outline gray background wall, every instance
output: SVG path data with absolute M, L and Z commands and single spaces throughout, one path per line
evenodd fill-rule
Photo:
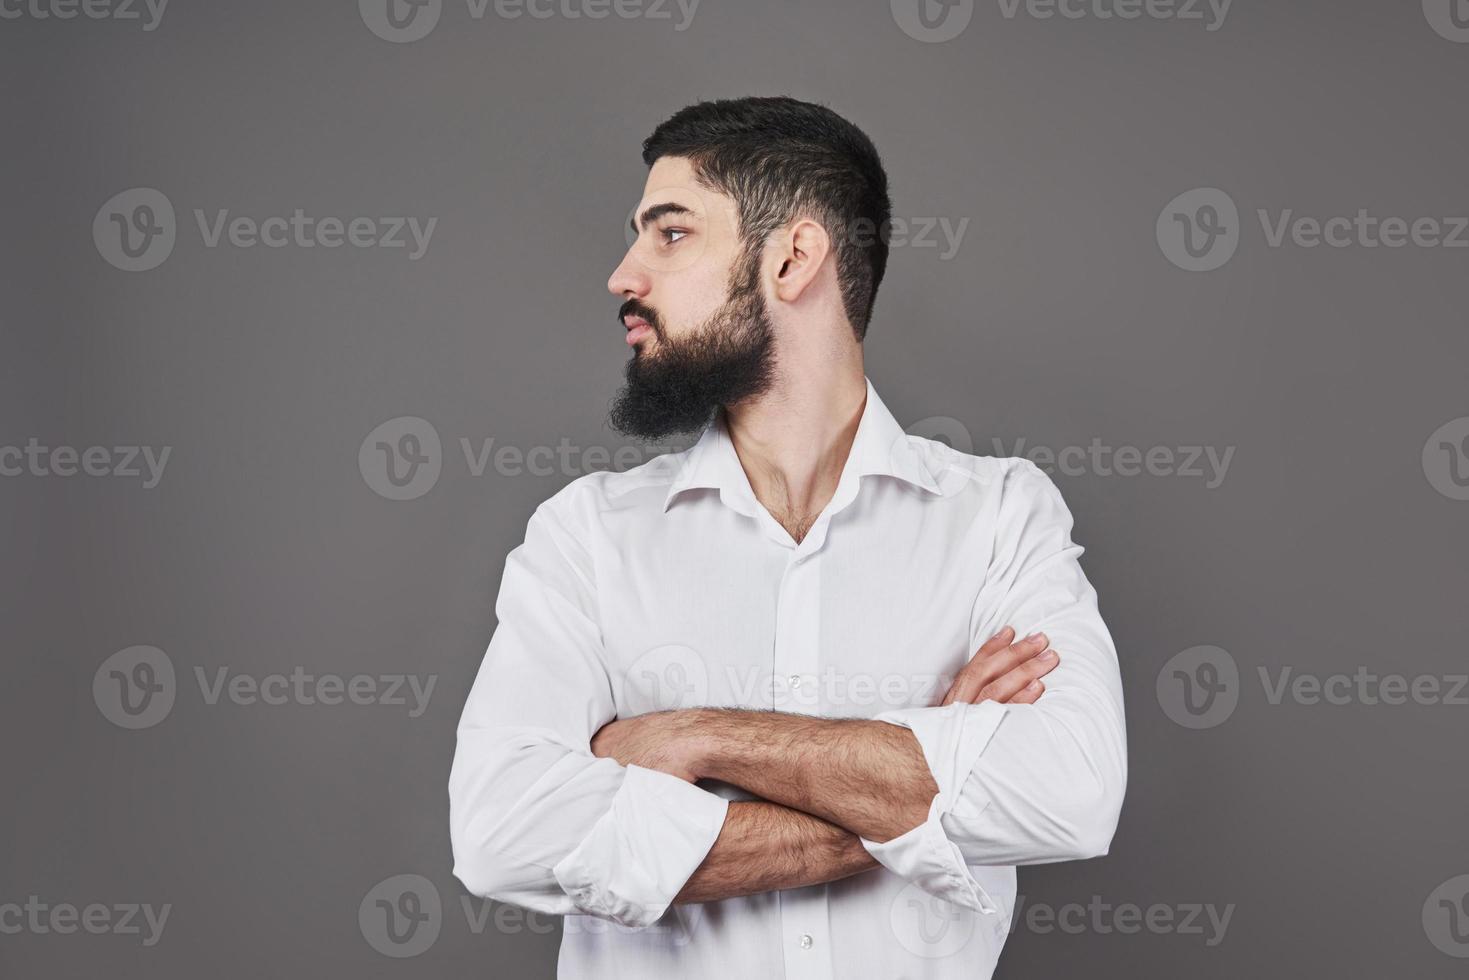
M 1021 871 L 1022 908 L 999 977 L 1463 976 L 1469 958 L 1466 737 L 1464 610 L 1469 416 L 1466 233 L 1464 120 L 1469 38 L 1443 2 L 1236 1 L 1225 15 L 1101 18 L 1118 0 L 1089 0 L 1077 19 L 987 0 L 950 10 L 949 41 L 919 40 L 911 4 L 702 0 L 682 30 L 683 13 L 513 19 L 444 0 L 434 29 L 413 42 L 381 39 L 381 5 L 172 0 L 161 16 L 56 19 L 34 0 L 0 18 L 3 335 L 0 360 L 0 447 L 48 447 L 1 481 L 5 829 L 0 856 L 0 971 L 6 978 L 309 975 L 551 977 L 557 943 L 551 922 L 469 903 L 450 872 L 446 785 L 456 719 L 490 634 L 501 566 L 535 504 L 624 444 L 603 422 L 627 353 L 604 281 L 625 247 L 622 226 L 643 185 L 638 143 L 661 118 L 696 98 L 785 93 L 828 103 L 871 133 L 891 173 L 896 216 L 948 223 L 895 249 L 867 344 L 869 374 L 901 422 L 992 452 L 1084 450 L 1053 473 L 1070 503 L 1124 668 L 1132 770 L 1122 824 L 1107 858 Z M 437 219 L 428 248 L 209 245 L 195 218 L 291 216 Z M 1358 215 L 1438 220 L 1458 244 L 1400 246 L 1271 244 L 1279 220 Z M 210 692 L 227 678 L 364 676 L 360 705 Z M 441 446 L 400 501 L 367 437 L 385 422 L 387 440 L 434 431 Z M 175 213 L 131 273 L 110 214 L 147 219 L 137 187 L 160 193 Z M 406 948 L 385 937 L 375 900 L 409 891 L 442 909 Z M 548 467 L 501 455 L 476 475 L 464 457 L 494 449 L 568 446 Z M 1212 203 L 1224 228 L 1189 259 L 1177 234 Z M 122 447 L 169 448 L 160 479 L 129 475 Z M 425 705 L 382 703 L 393 674 L 433 684 Z M 145 681 L 151 664 L 155 698 L 130 716 L 114 674 Z M 1329 704 L 1309 683 L 1363 672 Z M 1209 447 L 1228 467 L 1184 466 L 1190 447 Z M 124 908 L 169 909 L 161 934 Z M 59 931 L 89 906 L 96 933 Z

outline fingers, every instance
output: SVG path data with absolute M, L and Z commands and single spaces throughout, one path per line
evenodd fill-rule
M 1007 627 L 984 645 L 960 672 L 939 706 L 959 701 L 974 703 L 984 700 L 1006 701 L 1025 688 L 1027 684 L 1052 670 L 1059 661 L 1054 651 L 1047 651 L 1048 639 L 1044 633 L 1037 632 L 1020 641 L 1004 646 L 1013 635 L 1013 630 Z M 1050 656 L 1037 658 L 1044 651 Z
M 1047 640 L 1043 633 L 1035 633 L 1018 642 L 1010 643 L 1014 636 L 1013 628 L 1006 626 L 982 646 L 969 663 L 962 668 L 940 706 L 961 700 L 971 704 L 980 699 L 979 692 L 987 685 L 1046 648 Z
M 966 667 L 957 676 L 939 706 L 945 706 L 956 701 L 962 701 L 966 703 L 974 703 L 978 693 L 984 682 L 978 671 L 974 671 Z
M 1048 637 L 1043 632 L 1036 632 L 990 656 L 984 664 L 982 672 L 985 684 L 991 683 L 1028 661 L 1036 655 L 1047 649 L 1049 642 Z
M 1008 704 L 1032 704 L 1044 693 L 1044 682 L 1035 679 L 1009 699 Z
M 999 701 L 1003 703 L 1013 703 L 1015 696 L 1055 668 L 1059 661 L 1059 656 L 1054 649 L 1046 649 L 984 687 L 981 691 L 981 700 L 987 699 Z
M 955 700 L 963 700 L 972 704 L 974 694 L 991 676 L 985 669 L 990 659 L 1007 648 L 1014 636 L 1014 629 L 1010 626 L 1006 625 L 982 645 L 965 667 L 961 669 L 939 706 L 950 704 Z
M 1003 649 L 1011 643 L 1014 638 L 1014 630 L 1012 626 L 1006 625 L 980 647 L 974 657 L 989 657 Z

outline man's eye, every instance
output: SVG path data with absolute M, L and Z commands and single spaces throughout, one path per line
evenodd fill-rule
M 674 239 L 669 236 L 677 235 L 684 236 L 688 234 L 686 230 L 675 228 L 669 228 L 667 229 L 660 229 L 660 233 L 666 242 L 670 244 L 680 239 Z

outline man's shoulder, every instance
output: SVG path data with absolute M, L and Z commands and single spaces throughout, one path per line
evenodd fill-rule
M 594 470 L 577 477 L 544 500 L 537 508 L 566 519 L 584 519 L 608 509 L 656 503 L 661 506 L 668 490 L 682 471 L 692 448 L 657 454 L 634 466 L 620 470 Z
M 1012 489 L 1033 495 L 1053 485 L 1048 474 L 1026 457 L 984 455 L 963 451 L 944 441 L 908 433 L 908 443 L 920 457 L 947 497 L 967 490 L 988 493 L 1004 492 Z

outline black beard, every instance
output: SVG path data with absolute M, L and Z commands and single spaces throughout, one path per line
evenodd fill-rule
M 652 442 L 673 434 L 701 430 L 720 406 L 735 403 L 768 390 L 774 378 L 773 333 L 766 306 L 757 284 L 758 264 L 748 263 L 742 282 L 732 285 L 727 302 L 690 336 L 669 341 L 653 310 L 638 306 L 634 312 L 648 320 L 658 344 L 652 353 L 635 353 L 626 365 L 626 382 L 610 411 L 610 425 L 620 433 Z

